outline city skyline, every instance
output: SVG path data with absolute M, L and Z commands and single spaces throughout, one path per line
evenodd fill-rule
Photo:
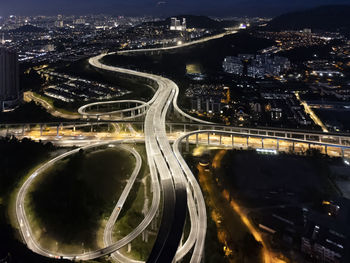
M 213 2 L 208 0 L 202 1 L 199 6 L 198 1 L 191 0 L 189 1 L 176 1 L 172 0 L 164 1 L 160 1 L 148 0 L 144 1 L 138 0 L 126 1 L 117 1 L 107 0 L 97 1 L 93 0 L 87 1 L 78 0 L 73 2 L 64 0 L 63 1 L 53 0 L 49 3 L 41 0 L 34 0 L 29 2 L 24 0 L 17 0 L 11 1 L 5 0 L 1 5 L 0 16 L 15 15 L 34 15 L 77 14 L 79 15 L 104 13 L 114 15 L 122 15 L 133 16 L 148 15 L 165 16 L 189 13 L 196 14 L 218 16 L 250 16 L 254 15 L 271 16 L 275 16 L 285 12 L 293 11 L 323 5 L 349 4 L 349 0 L 313 0 L 305 2 L 300 0 L 294 1 L 286 0 L 288 1 L 266 0 L 261 1 L 251 0 L 235 0 L 233 1 L 221 0 Z
M 0 262 L 15 263 L 68 263 L 73 262 L 96 263 L 217 263 L 243 262 L 266 263 L 313 262 L 350 263 L 350 45 L 350 0 L 294 0 L 219 0 L 215 1 L 173 0 L 72 0 L 11 0 L 2 0 L 0 13 Z

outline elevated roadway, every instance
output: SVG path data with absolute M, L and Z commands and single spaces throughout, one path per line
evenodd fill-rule
M 153 248 L 147 262 L 171 262 L 180 260 L 193 249 L 191 261 L 199 263 L 203 259 L 206 230 L 206 213 L 204 199 L 198 183 L 182 157 L 180 150 L 183 140 L 186 140 L 186 149 L 191 140 L 190 136 L 196 136 L 195 143 L 202 143 L 197 139 L 200 134 L 208 135 L 207 141 L 209 145 L 213 143 L 209 136 L 214 137 L 218 145 L 224 145 L 222 136 L 242 137 L 246 138 L 248 147 L 250 138 L 260 139 L 262 148 L 264 148 L 264 140 L 270 140 L 283 141 L 328 147 L 338 147 L 343 150 L 349 149 L 346 144 L 350 142 L 349 136 L 336 135 L 317 133 L 307 133 L 282 130 L 254 129 L 238 127 L 225 127 L 206 121 L 200 120 L 182 111 L 178 106 L 177 101 L 179 93 L 179 88 L 174 82 L 161 76 L 105 65 L 100 60 L 105 56 L 114 53 L 98 55 L 88 60 L 91 65 L 102 70 L 138 77 L 152 82 L 157 91 L 149 102 L 140 102 L 138 106 L 119 111 L 87 113 L 86 108 L 106 104 L 87 105 L 81 109 L 80 113 L 86 116 L 103 117 L 99 123 L 107 122 L 117 123 L 111 117 L 115 114 L 126 114 L 121 117 L 125 120 L 129 117 L 137 117 L 139 113 L 145 116 L 143 129 L 148 161 L 152 182 L 153 197 L 151 207 L 140 225 L 133 230 L 130 234 L 115 243 L 112 242 L 111 233 L 114 224 L 118 217 L 118 208 L 115 208 L 105 231 L 105 241 L 106 247 L 100 250 L 78 255 L 65 255 L 66 258 L 83 260 L 92 259 L 111 254 L 118 259 L 123 259 L 122 255 L 116 251 L 128 244 L 144 231 L 155 217 L 160 205 L 162 205 L 163 213 L 160 228 Z M 166 116 L 171 106 L 176 112 L 192 123 L 182 123 L 185 135 L 177 139 L 178 133 L 172 134 L 167 134 L 166 127 Z M 15 206 L 20 216 L 19 221 L 25 241 L 32 250 L 42 255 L 53 256 L 49 251 L 41 250 L 33 239 L 29 226 L 25 222 L 25 214 L 22 206 L 20 202 Z M 169 50 L 200 43 L 224 36 L 225 35 L 215 36 L 182 46 L 142 50 L 132 50 L 117 52 L 121 54 Z M 188 237 L 184 244 L 180 245 L 187 211 L 188 209 L 191 222 L 191 229 Z M 128 188 L 120 201 L 117 205 L 122 206 L 130 189 Z M 198 131 L 186 133 L 186 127 L 197 127 Z M 18 200 L 24 199 L 22 191 L 18 196 Z M 170 146 L 170 139 L 175 139 L 174 146 Z M 38 174 L 33 173 L 30 178 L 35 178 Z M 120 100 L 109 103 L 122 103 Z M 128 262 L 134 262 L 128 258 Z M 161 193 L 163 202 L 161 203 Z

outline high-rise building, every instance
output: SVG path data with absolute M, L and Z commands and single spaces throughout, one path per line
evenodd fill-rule
M 233 57 L 231 56 L 225 58 L 223 64 L 223 68 L 225 72 L 232 74 L 239 75 L 243 75 L 244 66 L 241 59 L 237 57 Z
M 291 63 L 288 59 L 284 57 L 265 55 L 256 55 L 256 56 L 249 54 L 239 54 L 238 57 L 227 57 L 224 59 L 223 66 L 224 71 L 231 74 L 240 75 L 246 75 L 250 77 L 257 78 L 265 78 L 265 76 L 270 76 L 279 77 L 283 73 L 287 71 L 291 68 Z
M 86 22 L 84 18 L 79 18 L 75 20 L 74 19 L 74 24 L 79 25 L 84 25 Z
M 187 29 L 187 25 L 186 18 L 183 18 L 182 25 L 182 29 L 183 31 Z
M 170 19 L 172 20 L 171 21 L 170 30 L 175 31 L 185 31 L 187 29 L 187 25 L 186 20 L 184 17 L 182 23 L 181 20 L 180 20 L 175 17 L 174 17 Z
M 55 22 L 55 27 L 62 28 L 64 27 L 64 22 L 62 20 L 58 20 L 56 21 Z
M 7 50 L 6 48 L 0 47 L 0 111 L 6 111 L 11 110 L 18 106 L 20 102 L 21 93 L 19 85 L 19 74 L 18 57 L 16 52 Z
M 171 19 L 171 23 L 170 30 L 176 30 L 176 24 L 177 18 L 173 17 Z

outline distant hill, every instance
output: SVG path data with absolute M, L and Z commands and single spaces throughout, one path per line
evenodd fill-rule
M 25 25 L 23 26 L 22 26 L 18 28 L 11 31 L 11 32 L 18 33 L 34 33 L 45 32 L 46 30 L 42 28 L 31 25 Z
M 315 8 L 302 11 L 289 13 L 281 15 L 271 20 L 267 28 L 271 30 L 297 30 L 305 28 L 310 28 L 314 30 L 339 31 L 347 33 L 350 31 L 350 5 L 331 5 L 329 6 L 323 6 Z
M 230 27 L 235 26 L 239 23 L 237 22 L 232 20 L 218 21 L 205 16 L 185 15 L 180 15 L 178 16 L 173 16 L 182 21 L 183 18 L 186 18 L 187 26 L 189 28 L 196 28 L 217 29 L 222 29 L 226 27 Z M 171 21 L 171 17 L 170 17 L 165 20 L 161 21 L 148 23 L 156 26 L 165 26 L 169 25 L 170 26 Z

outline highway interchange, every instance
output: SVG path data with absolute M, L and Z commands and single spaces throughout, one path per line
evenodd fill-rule
M 16 213 L 22 235 L 25 242 L 30 249 L 39 254 L 49 257 L 61 257 L 73 260 L 86 260 L 93 259 L 108 255 L 121 262 L 138 262 L 122 255 L 118 250 L 127 245 L 144 232 L 154 219 L 158 210 L 162 206 L 163 213 L 156 240 L 147 262 L 168 262 L 179 261 L 191 251 L 191 262 L 201 262 L 203 258 L 207 223 L 207 217 L 204 199 L 199 184 L 181 155 L 181 148 L 184 140 L 196 143 L 203 143 L 203 139 L 198 142 L 198 134 L 204 133 L 208 138 L 209 145 L 209 134 L 218 141 L 218 145 L 230 145 L 227 138 L 233 142 L 233 135 L 237 137 L 236 144 L 243 145 L 247 141 L 247 147 L 251 136 L 252 143 L 258 144 L 261 139 L 281 141 L 276 144 L 282 148 L 285 141 L 293 142 L 293 147 L 298 147 L 297 143 L 318 144 L 314 141 L 281 138 L 276 135 L 263 137 L 236 132 L 216 131 L 214 125 L 212 130 L 184 133 L 166 133 L 166 118 L 171 108 L 186 119 L 190 121 L 209 126 L 214 124 L 193 117 L 185 113 L 178 107 L 177 102 L 180 88 L 172 81 L 161 76 L 105 65 L 100 61 L 107 53 L 89 59 L 90 64 L 99 69 L 146 79 L 153 82 L 157 89 L 152 99 L 148 102 L 132 101 L 136 106 L 121 110 L 100 113 L 95 110 L 92 114 L 87 110 L 92 106 L 104 106 L 106 102 L 96 103 L 85 106 L 78 110 L 82 117 L 94 117 L 101 121 L 117 119 L 133 119 L 144 115 L 145 118 L 143 128 L 145 135 L 121 138 L 117 140 L 112 138 L 98 138 L 94 136 L 84 138 L 81 143 L 83 149 L 87 149 L 110 145 L 132 142 L 144 142 L 146 147 L 147 159 L 151 177 L 152 198 L 151 205 L 140 225 L 125 237 L 115 242 L 112 237 L 113 227 L 141 168 L 141 158 L 135 150 L 127 146 L 118 146 L 132 153 L 137 161 L 135 169 L 128 182 L 107 223 L 104 234 L 104 243 L 106 247 L 102 249 L 82 254 L 70 255 L 55 254 L 42 248 L 34 237 L 24 209 L 25 196 L 30 185 L 40 173 L 58 161 L 72 154 L 76 153 L 79 149 L 68 152 L 51 160 L 32 173 L 22 186 L 18 194 L 16 202 Z M 187 210 L 191 224 L 190 233 L 185 241 L 181 243 Z M 63 137 L 58 139 L 62 145 L 78 145 L 75 136 L 70 140 Z M 337 144 L 329 144 L 329 148 L 336 147 L 347 150 L 348 146 L 342 145 L 341 141 Z M 186 139 L 197 135 L 196 140 Z M 121 53 L 135 52 L 131 50 L 120 52 Z M 137 52 L 145 52 L 145 50 L 138 50 Z M 219 134 L 228 136 L 223 138 Z M 113 104 L 122 102 L 114 101 Z M 161 48 L 160 50 L 173 48 Z M 320 143 L 321 147 L 326 144 Z
M 159 177 L 163 195 L 164 208 L 162 220 L 156 241 L 153 249 L 147 262 L 171 262 L 174 258 L 179 245 L 183 230 L 186 215 L 187 203 L 187 191 L 186 187 L 187 183 L 184 172 L 172 150 L 166 133 L 165 124 L 167 112 L 172 103 L 175 110 L 184 116 L 190 119 L 204 124 L 208 124 L 208 122 L 196 119 L 182 112 L 177 104 L 177 98 L 179 91 L 178 86 L 170 80 L 159 76 L 103 65 L 99 61 L 103 55 L 90 59 L 90 64 L 105 70 L 127 74 L 134 75 L 152 80 L 156 83 L 158 87 L 157 91 L 152 99 L 149 103 L 150 105 L 145 118 L 144 130 L 145 136 L 145 142 L 150 170 L 152 179 Z M 192 262 L 200 262 L 204 244 L 200 250 L 199 256 L 194 253 Z M 190 215 L 197 213 L 194 206 L 190 206 Z M 204 200 L 200 191 L 195 196 Z M 185 242 L 185 250 L 192 242 Z M 193 204 L 190 199 L 190 204 Z
M 77 255 L 56 255 L 42 248 L 34 238 L 24 210 L 24 198 L 28 188 L 37 175 L 61 158 L 67 157 L 68 153 L 50 161 L 30 176 L 21 189 L 17 199 L 16 212 L 23 238 L 28 246 L 35 252 L 48 257 L 60 257 L 71 259 L 88 260 L 111 254 L 126 245 L 143 232 L 152 221 L 159 207 L 162 194 L 164 212 L 158 234 L 153 248 L 147 262 L 171 262 L 175 256 L 179 260 L 186 255 L 191 248 L 200 230 L 204 231 L 201 236 L 205 236 L 206 227 L 202 228 L 197 227 L 197 223 L 193 225 L 189 241 L 184 244 L 177 252 L 182 235 L 187 211 L 187 200 L 189 200 L 189 213 L 193 222 L 197 221 L 197 209 L 190 192 L 188 197 L 188 183 L 178 159 L 173 152 L 166 134 L 165 122 L 169 107 L 173 106 L 176 111 L 193 121 L 197 121 L 204 124 L 209 124 L 207 122 L 193 118 L 182 111 L 177 104 L 177 97 L 179 93 L 178 86 L 170 80 L 159 76 L 103 65 L 99 61 L 105 54 L 89 59 L 90 64 L 101 69 L 129 75 L 134 75 L 151 80 L 159 87 L 154 96 L 147 104 L 147 111 L 144 124 L 145 142 L 149 168 L 151 173 L 153 198 L 151 208 L 139 226 L 126 237 L 111 245 L 110 232 L 110 224 L 117 219 L 115 209 L 110 219 L 105 235 L 105 241 L 109 246 L 100 250 Z M 204 248 L 203 240 L 200 246 L 196 246 L 199 253 L 193 253 L 191 262 L 200 262 Z M 198 203 L 198 199 L 203 199 L 200 203 L 205 203 L 202 194 L 198 186 L 199 192 L 194 194 Z M 203 211 L 201 211 L 202 219 L 206 222 L 205 206 Z M 98 143 L 86 147 L 94 147 L 102 143 Z M 114 253 L 114 257 L 118 258 L 118 253 Z M 82 109 L 81 113 L 86 114 Z

